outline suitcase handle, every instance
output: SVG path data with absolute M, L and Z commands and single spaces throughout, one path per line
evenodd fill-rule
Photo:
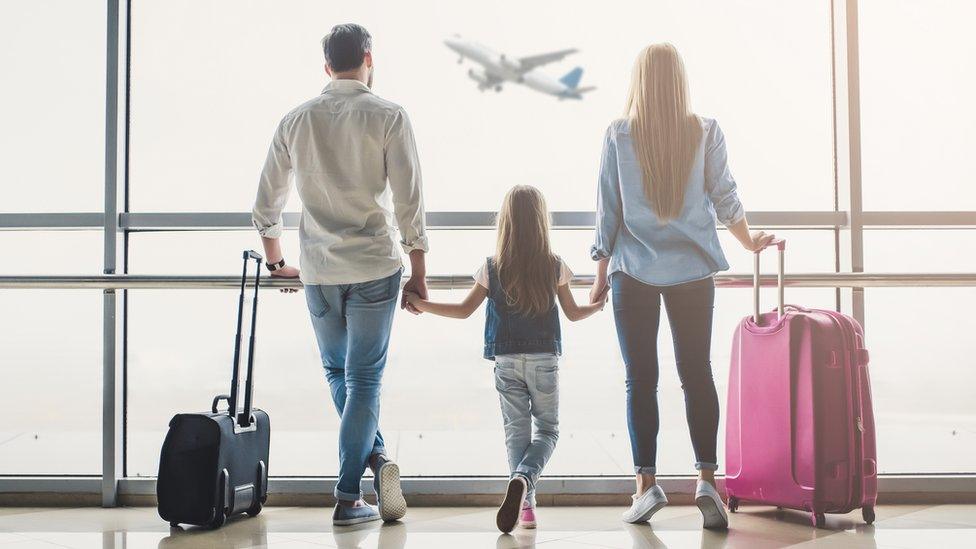
M 235 425 L 245 428 L 249 427 L 251 422 L 253 379 L 254 342 L 256 330 L 256 317 L 260 278 L 261 263 L 264 259 L 260 254 L 252 250 L 245 250 L 243 254 L 243 267 L 238 309 L 237 328 L 235 338 L 235 349 L 233 357 L 233 366 L 231 390 L 228 400 L 228 415 L 235 421 Z M 245 380 L 245 389 L 243 407 L 243 411 L 238 414 L 241 349 L 244 308 L 244 302 L 248 275 L 247 270 L 247 263 L 252 259 L 256 261 L 256 267 L 254 275 L 254 295 L 251 314 L 252 315 L 248 345 L 247 376 Z
M 782 318 L 784 314 L 784 308 L 785 296 L 784 287 L 785 253 L 786 243 L 785 239 L 780 238 L 771 240 L 768 244 L 758 251 L 754 252 L 754 274 L 753 278 L 754 300 L 754 308 L 753 321 L 757 326 L 761 324 L 760 301 L 760 256 L 762 251 L 771 246 L 776 246 L 778 253 L 777 286 L 778 290 L 778 318 Z
M 218 413 L 218 405 L 221 400 L 230 401 L 230 395 L 222 394 L 216 396 L 213 400 L 211 409 L 214 414 Z

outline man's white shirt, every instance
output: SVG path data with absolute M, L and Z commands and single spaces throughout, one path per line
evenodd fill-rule
M 253 223 L 262 236 L 275 238 L 281 235 L 281 213 L 289 194 L 291 173 L 303 205 L 299 230 L 301 279 L 304 284 L 349 284 L 384 278 L 402 268 L 400 246 L 405 251 L 428 250 L 423 207 L 421 173 L 412 128 L 405 112 L 400 106 L 375 96 L 360 80 L 332 80 L 319 96 L 294 109 L 283 118 L 275 133 L 261 177 L 252 216 Z

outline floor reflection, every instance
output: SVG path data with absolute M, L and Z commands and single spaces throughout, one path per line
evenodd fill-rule
M 826 528 L 812 528 L 805 513 L 757 507 L 747 508 L 732 516 L 732 527 L 727 531 L 706 531 L 701 528 L 701 516 L 695 507 L 669 506 L 658 513 L 651 524 L 632 525 L 621 523 L 617 507 L 546 507 L 539 510 L 540 529 L 517 529 L 510 534 L 499 534 L 494 528 L 494 510 L 485 508 L 411 508 L 404 522 L 388 524 L 373 523 L 349 527 L 331 527 L 329 510 L 321 507 L 269 508 L 257 518 L 234 518 L 219 530 L 191 527 L 170 529 L 151 508 L 0 509 L 0 549 L 71 547 L 108 549 L 257 548 L 310 549 L 328 547 L 347 549 L 452 549 L 579 548 L 594 547 L 629 549 L 722 549 L 826 546 L 830 547 L 876 549 L 880 547 L 976 547 L 976 505 L 909 505 L 879 507 L 875 526 L 864 525 L 857 513 L 828 516 Z

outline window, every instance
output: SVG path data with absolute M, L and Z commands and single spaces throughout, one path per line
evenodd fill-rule
M 976 95 L 976 46 L 968 23 L 976 17 L 976 4 L 965 0 L 938 0 L 927 2 L 904 0 L 861 0 L 860 5 L 861 110 L 864 205 L 870 210 L 976 210 L 976 194 L 973 190 L 970 158 L 976 143 L 973 121 L 976 117 L 976 106 L 971 99 Z
M 174 2 L 133 2 L 131 200 L 133 211 L 250 211 L 260 170 L 276 124 L 290 109 L 319 93 L 326 82 L 319 40 L 336 21 L 359 21 L 375 35 L 375 93 L 404 105 L 413 120 L 424 171 L 426 202 L 429 210 L 494 210 L 510 185 L 527 182 L 543 189 L 553 210 L 592 210 L 603 133 L 609 122 L 622 114 L 633 59 L 641 48 L 656 40 L 672 40 L 685 56 L 696 111 L 719 120 L 728 138 L 731 162 L 747 207 L 752 210 L 833 209 L 829 4 L 825 2 L 783 3 L 772 0 L 727 2 L 709 8 L 674 2 L 577 4 L 571 9 L 513 1 L 492 4 L 490 11 L 434 1 L 333 3 L 297 2 L 285 9 L 274 4 L 252 4 L 246 10 L 229 1 L 198 3 L 185 0 Z M 557 100 L 509 83 L 502 92 L 480 91 L 467 74 L 472 62 L 461 65 L 441 41 L 457 33 L 514 57 L 573 47 L 580 52 L 543 69 L 557 76 L 579 65 L 585 69 L 582 84 L 598 88 L 580 100 Z M 288 209 L 300 207 L 293 196 Z
M 4 99 L 0 104 L 0 115 L 4 128 L 0 135 L 0 157 L 3 163 L 3 186 L 16 192 L 5 191 L 0 212 L 100 211 L 102 206 L 105 112 L 105 3 L 95 0 L 51 0 L 43 2 L 5 3 L 0 21 L 0 69 L 4 82 Z

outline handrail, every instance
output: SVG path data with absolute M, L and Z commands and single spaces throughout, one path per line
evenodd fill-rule
M 75 275 L 57 276 L 15 275 L 11 276 L 0 276 L 0 289 L 234 289 L 240 287 L 240 277 L 217 275 Z M 976 273 L 799 273 L 785 276 L 785 285 L 791 287 L 867 288 L 872 287 L 976 287 Z M 432 289 L 468 289 L 474 284 L 473 277 L 466 275 L 427 276 L 428 286 Z M 715 276 L 716 286 L 734 288 L 753 287 L 753 274 L 720 274 Z M 261 283 L 261 289 L 301 288 L 302 284 L 297 280 L 286 280 L 266 276 Z M 570 285 L 578 288 L 590 286 L 593 280 L 593 275 L 575 276 Z M 763 275 L 760 283 L 764 286 L 776 286 L 776 275 Z

